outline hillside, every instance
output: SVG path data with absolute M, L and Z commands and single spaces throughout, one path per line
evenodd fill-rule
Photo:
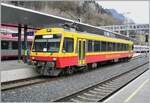
M 96 2 L 92 0 L 90 1 L 6 1 L 4 2 L 19 6 L 32 9 L 43 12 L 58 16 L 59 16 L 70 19 L 78 21 L 76 20 L 80 19 L 81 22 L 86 23 L 97 26 L 117 24 L 121 24 L 123 23 L 123 19 L 116 18 L 116 15 L 122 15 L 116 12 L 115 11 L 115 16 L 112 12 L 112 10 L 106 9 L 105 9 L 100 5 Z

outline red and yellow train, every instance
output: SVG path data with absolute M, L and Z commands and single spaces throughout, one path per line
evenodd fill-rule
M 66 30 L 62 28 L 50 28 L 46 29 L 42 29 L 37 31 L 34 38 L 31 51 L 30 54 L 30 59 L 32 63 L 33 64 L 34 64 L 38 72 L 43 75 L 48 75 L 55 76 L 60 74 L 61 73 L 66 73 L 70 74 L 77 70 L 91 68 L 95 66 L 96 67 L 100 62 L 107 61 L 108 61 L 129 60 L 133 55 L 133 42 L 129 40 L 125 40 L 116 38 L 108 37 L 94 34 L 90 34 L 83 32 L 78 32 Z

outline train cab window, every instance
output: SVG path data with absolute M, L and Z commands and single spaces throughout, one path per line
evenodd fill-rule
M 88 40 L 88 52 L 92 52 L 93 51 L 92 47 L 93 49 L 92 44 L 92 40 Z
M 13 41 L 12 44 L 12 49 L 18 49 L 18 42 L 17 41 Z
M 1 41 L 1 48 L 4 49 L 9 49 L 9 42 L 7 41 Z
M 61 39 L 61 34 L 54 34 L 52 35 L 36 35 L 35 37 L 33 46 L 32 51 L 35 52 L 52 52 L 50 53 L 56 52 L 54 53 L 59 52 Z
M 63 52 L 73 52 L 74 50 L 74 42 L 73 38 L 64 38 L 63 47 L 62 53 Z

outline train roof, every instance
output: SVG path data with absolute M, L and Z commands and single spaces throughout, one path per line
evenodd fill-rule
M 70 35 L 75 34 L 79 37 L 80 36 L 84 36 L 84 37 L 88 35 L 88 36 L 93 37 L 96 39 L 95 36 L 98 37 L 99 37 L 113 41 L 115 41 L 115 40 L 119 42 L 120 40 L 120 42 L 129 43 L 133 44 L 133 42 L 129 40 L 126 40 L 118 38 L 111 37 L 102 35 L 94 34 L 93 33 L 81 32 L 72 30 L 68 30 L 61 28 L 47 28 L 43 29 L 36 31 L 35 35 L 48 34 L 62 34 L 64 32 L 71 32 L 71 34 L 66 33 L 65 35 Z

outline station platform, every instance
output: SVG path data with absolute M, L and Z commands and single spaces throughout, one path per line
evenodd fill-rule
M 18 63 L 18 60 L 12 60 L 8 61 L 2 61 L 1 64 L 1 82 L 7 82 L 17 80 L 29 78 L 38 76 L 38 75 L 35 71 L 31 65 L 26 64 L 21 61 L 22 62 Z
M 20 62 L 19 64 L 18 60 L 9 60 L 7 61 L 2 61 L 1 64 L 1 71 L 5 71 L 15 69 L 27 68 L 31 68 L 32 66 L 26 64 L 21 61 Z
M 22 62 L 22 60 L 19 64 L 18 61 L 19 60 L 12 60 L 8 61 L 2 61 L 1 64 L 1 82 L 7 82 L 15 80 L 24 79 L 38 76 L 39 74 L 36 73 L 36 72 L 31 65 L 28 65 Z M 137 57 L 144 54 L 139 53 L 136 53 L 132 56 L 135 57 Z
M 149 90 L 150 82 L 150 78 L 149 73 L 150 75 L 150 70 L 148 70 L 136 79 L 123 88 L 119 91 L 103 102 L 104 103 L 150 103 L 150 98 L 149 100 L 150 96 L 150 88 Z

